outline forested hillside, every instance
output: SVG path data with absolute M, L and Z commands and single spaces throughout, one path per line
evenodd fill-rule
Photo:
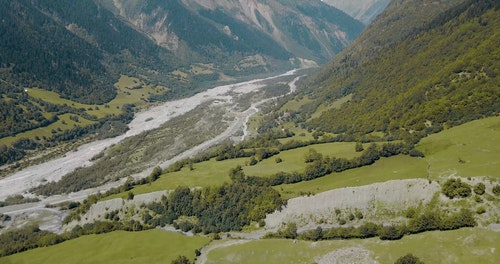
M 355 45 L 332 62 L 330 66 L 309 80 L 305 94 L 316 100 L 304 109 L 314 109 L 321 104 L 326 108 L 334 100 L 352 94 L 352 99 L 340 108 L 326 110 L 318 117 L 307 122 L 309 127 L 336 133 L 366 134 L 375 131 L 380 131 L 398 138 L 420 138 L 425 135 L 442 129 L 486 116 L 497 115 L 500 108 L 499 69 L 500 56 L 499 41 L 500 13 L 498 1 L 452 1 L 456 6 L 446 12 L 438 13 L 430 20 L 422 19 L 410 26 L 405 26 L 405 18 L 388 26 L 397 30 L 403 28 L 397 35 L 391 37 L 385 42 L 378 42 L 374 31 L 383 21 L 379 21 L 362 35 Z M 387 10 L 395 9 L 400 1 L 396 1 Z M 423 4 L 431 1 L 414 1 Z M 380 35 L 390 34 L 390 30 Z M 368 44 L 367 40 L 375 41 Z
M 250 0 L 237 2 L 225 1 L 180 1 L 90 0 L 74 1 L 24 0 L 14 1 L 0 0 L 0 116 L 3 121 L 0 125 L 0 165 L 20 160 L 27 154 L 58 145 L 60 141 L 75 141 L 86 135 L 93 134 L 100 138 L 115 136 L 127 130 L 126 124 L 131 120 L 134 107 L 193 95 L 217 84 L 264 76 L 304 66 L 311 67 L 325 62 L 338 53 L 361 33 L 364 25 L 341 11 L 318 1 L 264 1 Z

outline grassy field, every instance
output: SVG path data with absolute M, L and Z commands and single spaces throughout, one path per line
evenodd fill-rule
M 467 228 L 458 230 L 442 232 L 441 231 L 427 232 L 410 236 L 406 236 L 402 239 L 397 241 L 382 241 L 378 238 L 361 240 L 357 239 L 313 242 L 285 240 L 276 239 L 251 241 L 243 244 L 215 249 L 209 253 L 207 263 L 314 263 L 327 253 L 343 248 L 356 247 L 364 248 L 373 252 L 372 258 L 383 264 L 393 264 L 397 258 L 410 253 L 418 257 L 425 263 L 496 263 L 500 257 L 500 252 L 498 248 L 500 240 L 500 233 L 476 228 Z
M 88 120 L 78 115 L 72 114 L 63 114 L 58 116 L 59 120 L 53 123 L 46 127 L 42 127 L 28 131 L 20 133 L 15 136 L 7 137 L 0 139 L 0 145 L 9 145 L 13 143 L 17 140 L 23 138 L 34 138 L 37 136 L 41 138 L 45 137 L 49 138 L 55 135 L 64 133 L 62 132 L 70 129 L 75 126 L 79 126 L 84 127 L 96 123 L 95 121 Z M 79 121 L 75 122 L 76 121 L 70 119 L 70 116 L 77 116 Z M 52 131 L 55 131 L 54 135 Z
M 164 173 L 159 179 L 152 183 L 144 185 L 137 186 L 132 190 L 134 194 L 139 194 L 163 190 L 174 189 L 180 186 L 198 187 L 217 186 L 230 182 L 229 171 L 239 165 L 243 167 L 244 173 L 248 175 L 264 177 L 282 171 L 286 172 L 301 171 L 305 168 L 306 164 L 304 160 L 305 155 L 311 148 L 324 155 L 339 157 L 351 158 L 361 154 L 354 151 L 355 143 L 331 143 L 321 144 L 284 151 L 277 155 L 268 159 L 262 161 L 253 166 L 248 166 L 249 158 L 241 158 L 218 161 L 214 159 L 207 161 L 193 164 L 193 170 L 190 170 L 189 166 L 185 166 L 181 171 L 177 172 Z M 105 199 L 121 198 L 125 198 L 128 193 L 122 193 L 107 197 Z M 278 163 L 274 160 L 278 157 L 282 158 L 283 162 Z
M 114 85 L 118 89 L 116 98 L 104 105 L 94 105 L 78 103 L 67 99 L 61 98 L 59 94 L 49 91 L 37 88 L 28 88 L 26 89 L 29 96 L 40 99 L 46 102 L 59 105 L 65 105 L 77 109 L 85 109 L 86 113 L 97 118 L 103 118 L 109 115 L 117 115 L 121 114 L 123 105 L 128 104 L 134 104 L 139 107 L 146 105 L 146 99 L 152 94 L 158 94 L 166 92 L 169 88 L 161 86 L 156 86 L 148 85 L 136 77 L 121 76 L 120 80 Z M 4 144 L 8 146 L 17 140 L 24 138 L 34 139 L 36 136 L 40 137 L 52 137 L 51 131 L 54 130 L 61 133 L 72 128 L 74 124 L 83 127 L 87 126 L 96 122 L 88 120 L 76 114 L 71 114 L 78 117 L 81 122 L 75 122 L 69 119 L 69 114 L 58 115 L 58 121 L 46 127 L 38 128 L 18 134 L 15 136 L 7 137 L 0 139 L 0 145 Z M 52 113 L 43 113 L 44 117 L 51 118 Z
M 423 139 L 417 146 L 425 155 L 430 167 L 430 177 L 436 178 L 455 174 L 462 177 L 479 176 L 488 176 L 500 178 L 500 117 L 491 117 L 484 119 L 476 120 L 429 136 Z
M 349 170 L 339 173 L 333 173 L 314 180 L 291 184 L 282 185 L 273 187 L 280 192 L 284 198 L 290 198 L 300 196 L 306 193 L 318 193 L 338 188 L 361 186 L 384 181 L 399 179 L 426 178 L 427 174 L 426 170 L 427 164 L 424 159 L 410 157 L 408 156 L 399 155 L 388 158 L 383 158 L 379 160 L 372 165 Z
M 135 194 L 140 194 L 163 190 L 175 189 L 180 186 L 198 187 L 219 186 L 226 182 L 228 183 L 231 181 L 229 177 L 229 171 L 239 165 L 243 165 L 247 159 L 245 157 L 240 159 L 233 159 L 221 161 L 216 161 L 213 159 L 209 161 L 193 164 L 193 170 L 190 170 L 186 165 L 181 171 L 175 172 L 165 173 L 157 180 L 149 184 L 136 186 L 131 190 Z M 122 193 L 107 197 L 105 199 L 121 198 L 125 198 L 128 193 Z
M 0 259 L 0 263 L 10 264 L 21 263 L 78 263 L 82 264 L 87 263 L 91 264 L 106 263 L 169 263 L 180 255 L 183 255 L 193 260 L 195 256 L 195 249 L 199 249 L 211 241 L 205 237 L 189 237 L 179 234 L 155 229 L 141 232 L 129 232 L 119 231 L 106 234 L 85 236 L 50 247 L 36 249 L 6 257 Z
M 355 152 L 355 143 L 351 142 L 340 142 L 336 143 L 332 143 L 318 144 L 300 148 L 284 151 L 275 156 L 260 162 L 253 166 L 247 166 L 243 168 L 246 175 L 259 176 L 263 177 L 272 175 L 278 172 L 288 172 L 303 171 L 306 165 L 305 161 L 305 157 L 309 150 L 313 149 L 326 156 L 351 159 L 362 154 L 359 152 Z M 275 159 L 279 157 L 283 161 L 280 163 L 276 163 Z
M 332 103 L 333 104 L 327 105 L 323 104 L 318 107 L 315 112 L 311 117 L 311 119 L 320 117 L 322 113 L 331 109 L 340 109 L 343 104 L 352 100 L 353 94 L 349 94 L 349 95 L 343 97 L 339 99 Z

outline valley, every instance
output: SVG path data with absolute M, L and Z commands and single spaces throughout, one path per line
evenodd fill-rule
M 235 1 L 175 0 L 153 1 L 123 0 L 82 0 L 76 13 L 68 2 L 26 1 L 11 2 L 0 0 L 0 26 L 0 48 L 0 118 L 0 163 L 4 164 L 0 184 L 0 263 L 298 263 L 451 263 L 496 263 L 500 256 L 500 57 L 500 2 L 492 0 L 431 0 L 275 1 L 247 0 Z M 35 44 L 25 33 L 42 42 L 29 53 L 26 48 Z M 54 36 L 52 47 L 46 44 L 48 34 Z
M 293 77 L 300 71 L 294 70 L 283 74 L 273 77 L 217 87 L 188 98 L 168 102 L 138 113 L 129 125 L 129 130 L 124 134 L 110 139 L 100 140 L 80 146 L 77 150 L 68 152 L 64 156 L 23 170 L 0 180 L 0 200 L 16 195 L 27 195 L 31 189 L 48 182 L 57 182 L 64 176 L 81 167 L 92 167 L 95 162 L 91 159 L 102 152 L 110 151 L 120 145 L 126 138 L 135 137 L 147 131 L 157 130 L 157 133 L 165 133 L 160 127 L 169 127 L 169 120 L 181 117 L 184 123 L 192 112 L 199 112 L 198 108 L 206 112 L 198 117 L 193 124 L 187 124 L 178 134 L 172 135 L 177 143 L 172 146 L 163 145 L 163 156 L 152 161 L 148 159 L 147 163 L 138 163 L 139 170 L 131 175 L 136 181 L 149 175 L 156 165 L 164 169 L 176 162 L 193 156 L 208 149 L 216 144 L 233 137 L 243 137 L 250 132 L 245 128 L 247 120 L 256 112 L 258 106 L 278 97 L 274 97 L 261 99 L 263 88 L 277 81 L 289 81 L 288 87 L 293 90 L 283 91 L 285 93 L 293 92 L 294 85 L 299 78 Z M 89 195 L 105 191 L 123 184 L 128 179 L 122 175 L 114 181 L 92 188 L 60 195 L 46 197 L 37 203 L 33 204 L 0 208 L 0 213 L 7 214 L 15 214 L 19 212 L 23 214 L 46 210 L 45 205 L 73 201 L 81 201 Z M 239 106 L 241 98 L 249 95 L 254 97 L 255 102 L 248 108 Z M 203 124 L 211 122 L 215 125 L 217 130 L 211 134 L 199 127 L 199 121 Z M 202 140 L 190 142 L 188 138 L 181 135 L 191 133 L 195 137 Z M 225 116 L 226 121 L 213 119 L 210 115 L 214 115 L 218 118 Z M 134 153 L 140 153 L 142 149 L 134 149 Z M 53 231 L 62 230 L 58 227 L 52 227 Z M 119 172 L 120 167 L 110 168 Z M 56 214 L 56 218 L 60 218 L 60 214 Z

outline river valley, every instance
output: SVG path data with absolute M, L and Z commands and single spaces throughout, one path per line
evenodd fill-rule
M 58 181 L 65 175 L 80 167 L 93 166 L 92 158 L 109 148 L 123 143 L 125 139 L 131 138 L 147 131 L 155 131 L 159 134 L 174 133 L 169 130 L 160 130 L 169 128 L 169 122 L 183 122 L 184 119 L 195 120 L 172 136 L 171 144 L 163 147 L 161 152 L 148 162 L 143 162 L 136 166 L 136 172 L 130 176 L 137 179 L 148 176 L 155 166 L 166 168 L 175 162 L 192 156 L 216 144 L 228 139 L 239 141 L 251 134 L 247 125 L 250 117 L 257 113 L 261 105 L 276 99 L 283 95 L 268 96 L 264 93 L 265 87 L 278 83 L 288 84 L 289 89 L 288 93 L 295 92 L 295 84 L 300 78 L 297 74 L 298 70 L 293 70 L 283 74 L 263 79 L 259 79 L 233 84 L 216 87 L 197 94 L 191 97 L 167 102 L 136 114 L 126 133 L 116 137 L 92 142 L 81 146 L 76 150 L 67 153 L 63 156 L 22 170 L 0 180 L 0 201 L 11 195 L 21 194 L 25 196 L 35 196 L 28 190 L 47 182 Z M 128 177 L 123 177 L 116 181 L 108 182 L 101 186 L 67 194 L 39 197 L 40 202 L 17 205 L 0 208 L 0 213 L 10 215 L 12 219 L 8 226 L 19 226 L 32 221 L 40 222 L 40 228 L 61 233 L 61 223 L 64 213 L 54 209 L 48 209 L 45 205 L 71 201 L 81 201 L 89 195 L 105 191 L 123 184 Z M 210 123 L 214 120 L 220 120 L 216 125 Z

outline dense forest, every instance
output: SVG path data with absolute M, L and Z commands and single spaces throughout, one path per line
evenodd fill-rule
M 363 60 L 361 64 L 351 65 L 347 57 L 337 60 L 330 68 L 330 78 L 336 81 L 329 83 L 325 81 L 323 89 L 314 90 L 310 89 L 305 93 L 317 102 L 331 101 L 349 94 L 353 95 L 352 100 L 339 109 L 332 109 L 324 112 L 320 117 L 311 120 L 306 124 L 312 128 L 335 133 L 364 134 L 374 131 L 381 131 L 403 139 L 409 134 L 419 137 L 478 118 L 498 114 L 500 92 L 499 85 L 499 50 L 496 43 L 500 42 L 500 36 L 494 31 L 500 26 L 498 1 L 468 1 L 456 7 L 449 12 L 438 16 L 425 27 L 410 34 L 406 39 L 385 48 L 383 52 L 373 54 Z M 320 82 L 323 75 L 319 74 L 315 78 Z M 349 69 L 349 75 L 340 69 Z M 313 104 L 309 109 L 315 109 Z

